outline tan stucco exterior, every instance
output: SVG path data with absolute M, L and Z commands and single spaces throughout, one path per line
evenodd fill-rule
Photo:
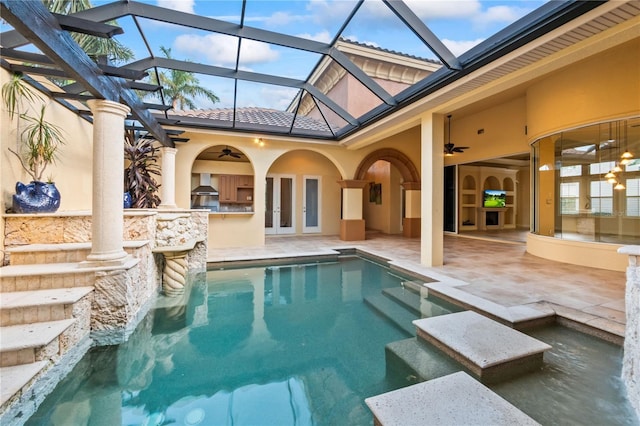
M 399 192 L 382 191 L 385 198 L 382 207 L 369 205 L 367 188 L 356 193 L 354 189 L 341 187 L 338 181 L 353 179 L 360 164 L 367 155 L 386 148 L 398 150 L 408 158 L 420 173 L 420 205 L 412 198 L 409 204 L 411 216 L 421 216 L 422 260 L 425 265 L 442 265 L 442 167 L 530 152 L 530 145 L 540 138 L 565 129 L 612 119 L 640 115 L 640 58 L 639 18 L 635 18 L 474 90 L 438 102 L 436 93 L 338 143 L 262 135 L 264 146 L 257 145 L 254 140 L 257 135 L 190 129 L 183 134 L 190 142 L 177 145 L 175 172 L 175 202 L 178 208 L 190 208 L 190 191 L 195 186 L 194 173 L 254 175 L 253 211 L 239 214 L 210 214 L 209 247 L 247 247 L 263 245 L 265 240 L 265 178 L 272 174 L 295 175 L 296 199 L 302 200 L 302 181 L 305 175 L 319 176 L 322 182 L 321 234 L 336 235 L 340 233 L 341 219 L 356 220 L 369 216 L 368 227 L 391 233 L 399 232 L 400 219 L 390 205 L 400 205 Z M 62 125 L 68 137 L 57 164 L 48 171 L 55 179 L 62 194 L 61 210 L 90 210 L 92 195 L 92 129 L 90 123 L 72 114 L 54 102 L 50 102 L 49 117 Z M 9 208 L 15 182 L 26 179 L 16 160 L 6 149 L 15 139 L 15 130 L 4 111 L 2 117 L 1 173 L 2 209 Z M 519 171 L 517 226 L 527 227 L 531 221 L 531 172 L 527 166 Z M 239 163 L 196 160 L 199 154 L 214 146 L 229 146 L 245 154 L 250 163 Z M 444 158 L 442 152 L 447 114 L 452 114 L 451 142 L 470 147 L 463 155 Z M 579 259 L 565 257 L 560 248 L 557 252 L 545 249 L 537 255 L 565 261 L 591 265 L 591 255 L 600 256 L 600 250 L 585 250 Z M 402 182 L 393 167 L 388 167 L 385 177 L 378 174 L 373 178 L 398 189 Z M 300 209 L 295 212 L 295 234 L 303 234 Z M 541 211 L 540 223 L 543 229 L 550 228 L 549 218 Z M 347 105 L 357 98 L 344 92 L 340 101 Z M 348 86 L 346 81 L 336 83 L 332 90 Z M 3 70 L 0 74 L 3 83 L 9 75 Z M 552 210 L 554 205 L 540 204 Z M 473 79 L 479 72 L 464 78 Z M 541 193 L 548 194 L 548 190 L 541 188 Z

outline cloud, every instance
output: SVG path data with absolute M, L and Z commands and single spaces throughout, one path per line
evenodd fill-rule
M 184 34 L 177 37 L 173 43 L 174 51 L 174 57 L 179 58 L 180 54 L 186 55 L 188 59 L 195 60 L 199 62 L 207 62 L 214 65 L 230 66 L 234 66 L 236 61 L 238 43 L 237 38 L 229 36 L 217 34 L 210 34 L 202 36 L 189 34 Z M 251 40 L 245 39 L 242 44 L 242 52 L 241 59 L 244 65 L 258 63 L 271 62 L 276 61 L 279 57 L 278 52 L 272 49 L 268 44 Z
M 333 36 L 326 30 L 324 30 L 312 35 L 312 34 L 307 33 L 298 34 L 295 36 L 303 38 L 320 42 L 329 43 L 332 39 Z
M 464 0 L 460 1 L 442 0 L 433 1 L 417 0 L 406 0 L 406 4 L 412 9 L 417 16 L 424 20 L 428 20 L 450 18 L 465 19 L 476 15 L 481 12 L 482 4 L 476 0 Z
M 470 49 L 483 41 L 485 39 L 468 40 L 464 40 L 460 41 L 456 40 L 442 39 L 443 44 L 456 56 L 458 56 L 464 53 Z
M 157 0 L 157 5 L 164 8 L 171 9 L 177 11 L 194 14 L 194 10 L 195 0 Z
M 497 23 L 500 24 L 509 24 L 517 20 L 528 13 L 532 11 L 532 9 L 499 5 L 501 6 L 494 6 L 487 8 L 487 10 L 474 16 L 472 19 L 475 27 L 483 28 Z

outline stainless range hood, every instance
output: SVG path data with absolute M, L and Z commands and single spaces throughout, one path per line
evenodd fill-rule
M 218 191 L 211 186 L 211 174 L 207 173 L 200 173 L 200 179 L 199 186 L 192 190 L 191 195 L 218 195 Z
M 207 173 L 202 173 L 200 176 L 199 185 L 191 191 L 191 207 L 198 209 L 207 209 L 213 212 L 219 211 L 220 204 L 219 203 L 219 193 L 211 184 L 211 174 Z

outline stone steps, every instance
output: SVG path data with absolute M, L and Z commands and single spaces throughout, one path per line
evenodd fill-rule
M 5 266 L 0 268 L 0 293 L 10 292 L 63 288 L 83 287 L 94 286 L 96 273 L 122 269 L 123 265 L 103 266 L 105 265 L 93 266 L 89 263 L 58 263 L 23 265 L 13 265 Z M 126 268 L 130 263 L 139 261 L 133 257 L 124 264 Z
M 415 326 L 411 323 L 420 317 L 419 316 L 411 312 L 391 299 L 381 294 L 366 297 L 364 302 L 379 313 L 385 317 L 399 328 L 407 333 L 407 335 L 413 335 L 415 332 Z
M 74 305 L 82 299 L 90 295 L 93 291 L 93 287 L 75 287 L 77 288 L 39 290 L 33 291 L 13 292 L 3 293 L 0 302 L 1 325 L 6 326 L 28 324 L 38 322 L 51 321 L 74 318 Z M 87 300 L 85 304 L 88 310 L 90 307 L 91 301 Z M 75 309 L 76 315 L 79 311 Z
M 5 251 L 9 257 L 8 261 L 9 265 L 27 265 L 42 264 L 65 263 L 76 263 L 85 261 L 91 250 L 91 242 L 74 242 L 72 243 L 42 244 L 29 244 L 7 247 Z M 145 240 L 127 241 L 123 242 L 123 246 L 124 250 L 131 254 L 138 248 L 142 247 L 149 242 Z
M 0 367 L 6 367 L 32 363 L 43 360 L 56 358 L 64 353 L 71 343 L 66 333 L 75 322 L 75 318 L 59 320 L 0 327 L 0 340 L 2 344 L 0 351 Z
M 463 366 L 448 356 L 420 339 L 414 337 L 389 343 L 385 347 L 385 357 L 388 375 L 394 377 L 404 377 L 406 381 L 405 385 L 421 382 L 444 376 L 462 370 Z
M 2 379 L 0 382 L 0 406 L 4 406 L 6 402 L 13 398 L 16 395 L 49 365 L 49 361 L 38 361 L 33 363 L 4 367 L 0 367 L 0 376 Z

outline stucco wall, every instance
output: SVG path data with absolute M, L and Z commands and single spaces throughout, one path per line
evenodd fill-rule
M 640 39 L 637 39 L 567 67 L 532 84 L 527 91 L 527 114 L 528 136 L 531 143 L 542 136 L 585 125 L 639 114 L 640 108 L 640 62 L 637 55 L 640 50 Z

